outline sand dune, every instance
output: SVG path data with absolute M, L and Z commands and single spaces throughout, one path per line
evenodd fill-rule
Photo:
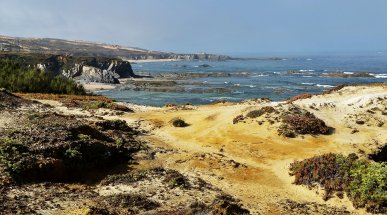
M 167 153 L 158 153 L 156 157 L 157 163 L 161 163 L 170 168 L 177 169 L 191 175 L 198 175 L 218 187 L 242 200 L 245 205 L 254 212 L 267 213 L 284 213 L 284 203 L 288 198 L 293 201 L 306 203 L 313 202 L 335 208 L 343 208 L 354 213 L 365 213 L 364 211 L 355 209 L 347 198 L 342 199 L 334 198 L 324 202 L 321 197 L 323 192 L 317 189 L 312 190 L 292 184 L 292 178 L 288 174 L 288 167 L 291 162 L 330 152 L 347 154 L 356 153 L 365 156 L 387 142 L 386 110 L 387 106 L 387 90 L 386 86 L 347 87 L 331 94 L 314 96 L 312 98 L 295 101 L 294 105 L 311 112 L 335 129 L 333 134 L 316 136 L 306 135 L 290 138 L 279 136 L 277 130 L 279 123 L 271 123 L 263 116 L 256 119 L 246 119 L 244 123 L 233 124 L 233 118 L 241 114 L 245 114 L 251 110 L 268 105 L 280 109 L 287 108 L 290 104 L 265 102 L 253 104 L 220 104 L 195 107 L 175 108 L 165 108 L 125 115 L 124 119 L 131 123 L 139 123 L 150 131 L 151 135 L 145 138 L 155 147 L 174 150 Z M 171 125 L 170 120 L 177 117 L 185 120 L 190 126 L 183 128 L 176 128 Z M 356 120 L 363 120 L 365 124 L 357 124 Z M 374 110 L 374 114 L 370 114 L 370 110 Z M 359 132 L 353 133 L 354 128 Z M 260 126 L 259 121 L 264 121 Z

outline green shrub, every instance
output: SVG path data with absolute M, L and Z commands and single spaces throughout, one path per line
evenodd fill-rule
M 65 153 L 65 157 L 69 158 L 70 159 L 80 159 L 82 158 L 82 154 L 78 149 L 74 148 L 70 148 L 66 150 Z
M 31 162 L 32 157 L 31 153 L 27 147 L 21 144 L 16 142 L 15 140 L 7 139 L 0 139 L 0 164 L 6 168 L 4 169 L 12 175 L 17 174 L 26 170 L 30 169 L 30 166 L 35 162 Z
M 387 212 L 387 163 L 383 162 L 383 163 L 370 162 L 365 160 L 360 160 L 357 162 L 355 162 L 351 169 L 350 173 L 352 179 L 349 185 L 349 189 L 350 197 L 353 201 L 356 207 L 365 207 L 368 211 L 373 212 L 380 212 L 382 213 Z
M 319 156 L 317 156 L 301 161 L 296 161 L 290 165 L 290 175 L 295 176 L 294 184 L 312 186 L 317 184 L 323 187 L 325 191 L 324 200 L 329 199 L 332 194 L 336 192 L 340 197 L 342 192 L 346 192 L 349 197 L 352 201 L 355 207 L 365 207 L 369 212 L 380 213 L 387 213 L 387 164 L 384 162 L 379 163 L 370 161 L 363 159 L 358 159 L 356 155 L 352 154 L 348 156 L 330 153 Z
M 4 88 L 12 92 L 19 92 L 42 93 L 69 94 L 86 94 L 83 86 L 79 85 L 74 81 L 63 76 L 55 76 L 49 73 L 42 71 L 38 69 L 29 68 L 28 66 L 23 66 L 14 60 L 6 59 L 0 59 L 0 88 Z
M 83 134 L 78 134 L 78 139 L 83 140 L 91 140 L 92 139 L 89 135 Z

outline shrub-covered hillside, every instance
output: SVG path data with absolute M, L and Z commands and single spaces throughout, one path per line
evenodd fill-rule
M 83 87 L 72 80 L 62 76 L 56 76 L 52 74 L 37 69 L 25 67 L 14 61 L 9 59 L 0 59 L 0 88 L 4 88 L 12 92 L 22 92 L 45 93 L 68 94 L 85 94 L 85 91 Z

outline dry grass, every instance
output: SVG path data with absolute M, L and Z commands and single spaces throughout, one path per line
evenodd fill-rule
M 302 94 L 295 96 L 287 100 L 287 103 L 291 103 L 298 100 L 303 99 L 311 98 L 313 95 L 311 94 Z
M 32 99 L 45 100 L 65 101 L 75 101 L 73 100 L 82 101 L 99 101 L 112 102 L 113 100 L 104 96 L 84 95 L 70 95 L 52 94 L 32 93 L 16 93 L 14 94 L 20 97 Z

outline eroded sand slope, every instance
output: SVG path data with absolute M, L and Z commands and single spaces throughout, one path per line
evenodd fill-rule
M 333 198 L 327 201 L 322 200 L 323 191 L 316 189 L 310 190 L 305 187 L 292 185 L 293 178 L 287 174 L 290 162 L 330 152 L 347 154 L 356 153 L 361 156 L 366 156 L 387 143 L 387 87 L 381 86 L 347 87 L 331 94 L 319 95 L 306 99 L 296 101 L 292 104 L 269 102 L 264 100 L 248 101 L 237 104 L 219 104 L 195 107 L 191 106 L 162 108 L 128 114 L 122 117 L 130 123 L 139 125 L 150 132 L 146 139 L 158 152 L 152 161 L 144 161 L 142 165 L 155 166 L 160 165 L 181 171 L 189 175 L 199 176 L 219 188 L 241 200 L 244 205 L 254 213 L 298 213 L 300 209 L 293 209 L 294 202 L 307 205 L 307 210 L 311 213 L 324 213 L 324 209 L 337 214 L 346 211 L 357 214 L 366 212 L 354 208 L 348 199 Z M 278 112 L 285 111 L 291 106 L 303 109 L 312 113 L 334 129 L 333 135 L 300 135 L 295 138 L 288 138 L 278 135 L 277 129 L 282 124 L 277 115 L 266 114 L 254 119 L 248 118 L 234 125 L 232 120 L 239 115 L 246 115 L 249 111 L 272 105 Z M 169 121 L 178 117 L 189 123 L 189 127 L 179 128 L 173 127 Z M 315 210 L 309 205 L 318 205 Z

